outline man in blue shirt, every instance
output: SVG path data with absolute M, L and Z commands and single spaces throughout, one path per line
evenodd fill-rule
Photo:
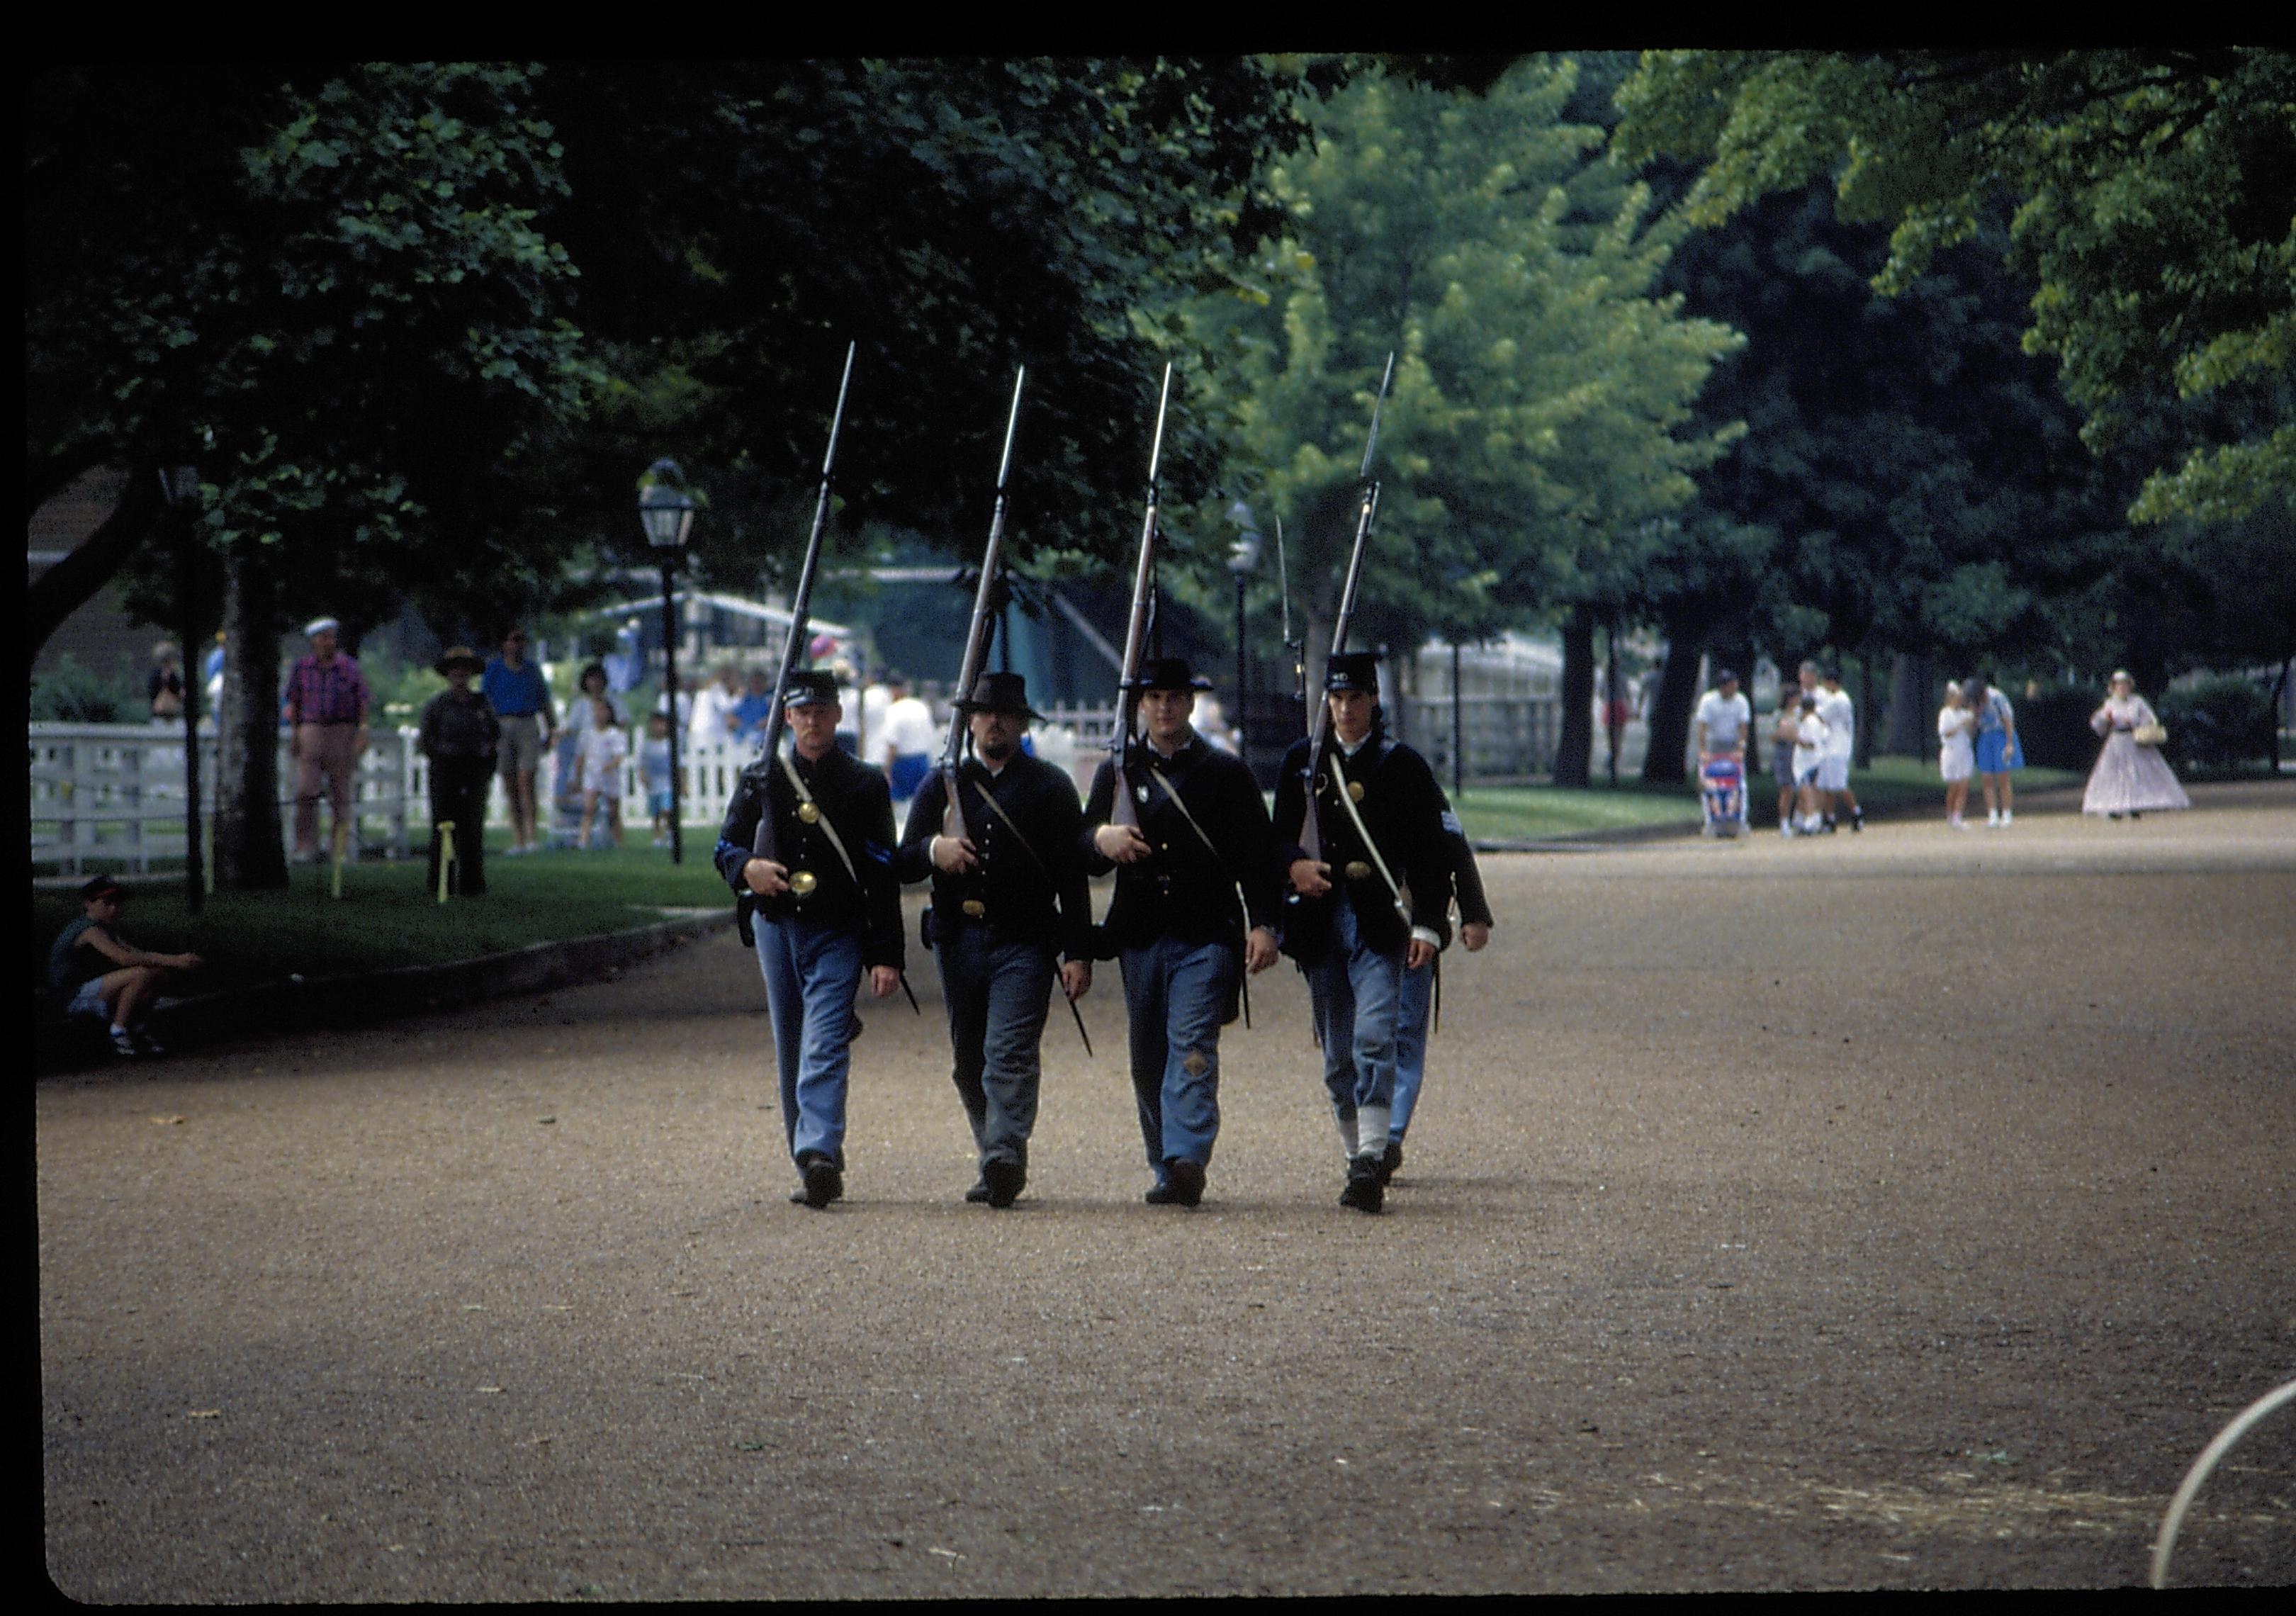
M 761 668 L 752 668 L 747 674 L 745 693 L 734 708 L 737 737 L 752 745 L 760 743 L 774 705 L 767 672 Z
M 481 691 L 501 721 L 499 771 L 505 787 L 512 825 L 512 843 L 508 854 L 521 855 L 536 849 L 536 775 L 554 726 L 554 713 L 549 688 L 539 667 L 524 660 L 528 636 L 515 625 L 504 636 L 500 654 L 489 660 L 481 677 Z

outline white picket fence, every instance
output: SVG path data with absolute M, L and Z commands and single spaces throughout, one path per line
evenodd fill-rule
M 142 874 L 157 859 L 181 859 L 184 854 L 185 748 L 181 724 L 96 725 L 42 722 L 29 725 L 30 857 L 36 869 L 79 874 L 91 858 Z M 416 751 L 414 727 L 376 732 L 358 767 L 354 793 L 353 848 L 397 857 L 426 849 L 430 827 L 428 761 Z M 680 742 L 682 819 L 688 824 L 713 824 L 720 818 L 741 771 L 757 758 L 755 745 L 734 742 L 692 746 Z M 1115 723 L 1113 709 L 1060 710 L 1036 734 L 1037 753 L 1071 771 L 1095 762 Z M 556 789 L 562 749 L 553 746 L 544 756 L 537 783 L 539 825 L 545 835 L 569 833 Z M 625 830 L 642 829 L 650 821 L 641 764 L 635 754 L 622 764 Z M 204 812 L 214 813 L 217 775 L 213 726 L 201 727 L 201 775 Z M 277 756 L 283 837 L 291 837 L 295 775 L 283 734 Z M 507 825 L 506 794 L 498 787 L 490 793 L 488 824 Z

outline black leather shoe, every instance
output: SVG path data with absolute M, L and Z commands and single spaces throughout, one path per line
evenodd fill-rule
M 1402 1144 L 1390 1138 L 1381 1159 L 1379 1178 L 1382 1188 L 1389 1183 L 1403 1163 L 1404 1156 Z
M 1144 1193 L 1144 1201 L 1150 1205 L 1181 1204 L 1178 1193 L 1172 1184 L 1167 1181 L 1159 1183 Z
M 1381 1176 L 1381 1157 L 1357 1156 L 1349 1161 L 1347 1183 L 1340 1198 L 1340 1204 L 1371 1214 L 1380 1213 L 1383 1203 L 1383 1185 Z
M 991 1192 L 985 1177 L 964 1193 L 964 1201 L 969 1204 L 986 1204 L 990 1201 Z
M 988 1202 L 992 1208 L 1004 1209 L 1012 1206 L 1025 1184 L 1027 1171 L 1018 1161 L 993 1160 L 982 1165 L 981 1177 L 988 1188 Z
M 800 1167 L 803 1181 L 801 1198 L 804 1204 L 818 1210 L 840 1198 L 842 1191 L 841 1172 L 827 1156 L 809 1153 L 800 1161 Z
M 1190 1208 L 1200 1204 L 1205 1184 L 1205 1168 L 1201 1164 L 1183 1159 L 1174 1159 L 1167 1163 L 1172 1203 Z

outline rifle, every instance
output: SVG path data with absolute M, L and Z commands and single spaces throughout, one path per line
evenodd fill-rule
M 1333 634 L 1331 653 L 1333 657 L 1344 652 L 1356 604 L 1365 550 L 1380 493 L 1380 484 L 1370 475 L 1381 412 L 1392 374 L 1394 357 L 1390 352 L 1374 408 L 1359 476 L 1361 487 L 1358 519 Z M 1334 731 L 1328 701 L 1322 704 L 1320 717 L 1312 721 L 1313 735 L 1300 846 L 1309 859 L 1321 862 L 1321 838 L 1316 785 L 1327 773 L 1327 759 Z
M 1155 556 L 1159 536 L 1160 470 L 1172 367 L 1168 362 L 1163 377 L 1148 472 L 1144 510 L 1119 693 L 1119 723 L 1110 742 L 1112 758 L 1114 794 L 1111 812 L 1111 824 L 1138 827 L 1137 797 L 1128 767 L 1137 734 L 1140 665 L 1146 650 Z
M 770 774 L 786 724 L 785 691 L 807 642 L 809 605 L 832 492 L 833 463 L 857 343 L 849 344 L 824 462 L 816 504 L 796 593 L 792 600 L 790 626 L 771 699 L 760 758 Z M 779 863 L 777 834 L 769 789 L 752 841 L 753 856 Z M 816 882 L 811 872 L 796 872 L 791 877 L 791 890 L 799 898 L 809 894 Z
M 947 735 L 939 766 L 946 798 L 942 834 L 958 840 L 969 839 L 970 832 L 959 793 L 959 772 L 967 730 L 966 715 L 961 704 L 971 696 L 985 662 L 993 632 L 995 587 L 999 570 L 999 557 L 1007 510 L 1007 481 L 1026 366 L 1018 369 L 997 478 L 990 532 L 981 565 L 969 633 L 959 673 Z

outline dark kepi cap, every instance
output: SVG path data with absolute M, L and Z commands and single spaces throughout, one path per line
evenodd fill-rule
M 792 673 L 783 693 L 784 708 L 791 710 L 816 704 L 838 702 L 840 699 L 834 673 L 826 669 L 800 669 Z
M 1360 691 L 1378 697 L 1377 653 L 1371 652 L 1354 652 L 1333 654 L 1328 660 L 1324 688 L 1328 692 Z
M 1210 690 L 1214 683 L 1208 677 L 1193 674 L 1185 657 L 1152 658 L 1144 663 L 1140 674 L 1128 687 L 1140 691 L 1169 690 Z
M 444 652 L 434 665 L 435 670 L 444 677 L 458 665 L 467 668 L 474 674 L 483 672 L 486 663 L 470 647 L 456 644 Z
M 83 883 L 78 890 L 81 901 L 87 902 L 107 896 L 125 896 L 125 888 L 110 875 L 96 875 Z
M 1029 707 L 1024 676 L 1010 672 L 983 672 L 979 677 L 970 696 L 955 703 L 959 710 L 967 713 L 988 711 L 1020 714 L 1041 722 L 1043 716 Z

